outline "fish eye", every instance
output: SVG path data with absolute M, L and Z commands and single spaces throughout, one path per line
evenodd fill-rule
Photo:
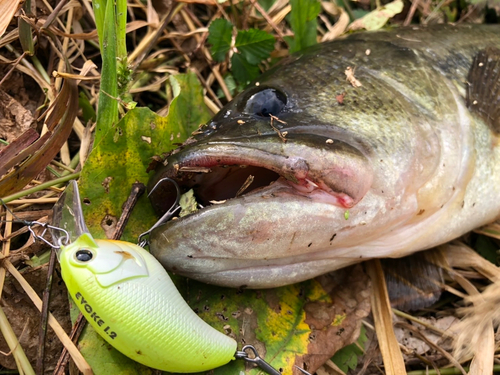
M 93 257 L 93 253 L 90 250 L 86 249 L 79 249 L 75 254 L 75 259 L 78 261 L 82 262 L 86 262 L 90 261 Z
M 285 94 L 278 90 L 273 88 L 266 88 L 250 96 L 246 102 L 244 112 L 248 114 L 264 117 L 277 116 L 283 109 L 287 103 L 287 99 Z

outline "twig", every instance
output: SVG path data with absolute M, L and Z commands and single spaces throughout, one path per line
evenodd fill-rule
M 129 61 L 132 70 L 138 69 L 137 68 L 147 55 L 148 52 L 155 46 L 158 39 L 172 19 L 186 4 L 178 3 L 174 8 L 173 6 L 169 13 L 165 15 L 160 25 L 157 30 L 156 30 L 141 41 L 141 45 L 132 53 L 129 56 Z
M 277 121 L 283 124 L 285 124 L 287 123 L 283 121 L 278 118 L 278 117 L 271 114 L 269 115 L 271 119 L 270 121 L 270 125 L 274 131 L 278 134 L 281 140 L 285 143 L 287 142 L 286 135 L 289 133 L 286 131 L 281 132 L 279 129 L 274 126 L 273 121 Z
M 44 24 L 40 29 L 42 30 L 49 27 L 56 18 L 57 20 L 57 17 L 59 13 L 65 4 L 66 4 L 67 0 L 60 0 L 56 7 L 54 9 L 51 13 L 46 19 L 45 23 Z
M 144 184 L 137 182 L 132 185 L 132 189 L 130 194 L 128 198 L 123 207 L 122 213 L 116 225 L 115 231 L 112 237 L 115 241 L 120 239 L 123 233 L 125 227 L 130 217 L 131 213 L 137 202 L 140 197 L 145 192 L 146 188 Z
M 421 341 L 425 342 L 428 346 L 433 348 L 442 354 L 446 358 L 447 358 L 449 362 L 453 364 L 456 368 L 461 370 L 461 374 L 467 375 L 466 371 L 462 367 L 449 353 L 437 345 L 432 342 L 415 327 L 407 323 L 403 322 L 396 322 L 395 325 L 403 327 L 413 333 L 413 337 L 417 336 Z
M 420 2 L 420 0 L 412 0 L 412 4 L 405 20 L 403 25 L 406 26 L 407 26 L 410 24 L 416 10 Z
M 12 222 L 13 218 L 11 210 L 6 209 L 6 213 L 5 216 L 6 220 L 2 246 L 2 256 L 8 256 L 10 252 L 10 237 L 12 230 Z M 4 285 L 6 272 L 3 266 L 0 270 L 0 298 L 3 291 L 3 287 Z
M 243 193 L 252 183 L 254 181 L 254 177 L 253 175 L 249 175 L 246 180 L 237 192 L 235 196 L 236 197 L 237 197 Z
M 51 254 L 50 258 L 47 272 L 46 285 L 43 295 L 41 317 L 40 321 L 39 334 L 39 341 L 38 345 L 36 369 L 38 374 L 42 375 L 44 371 L 45 343 L 47 330 L 47 325 L 49 309 L 49 302 L 54 270 L 56 261 L 56 253 L 55 249 L 51 249 Z
M 35 374 L 33 369 L 13 330 L 2 308 L 0 306 L 0 329 L 15 359 L 18 369 L 26 374 Z M 2 250 L 2 256 L 8 256 L 10 252 L 10 243 L 12 228 L 12 213 L 10 210 L 6 210 L 6 222 L 3 239 Z M 0 296 L 3 289 L 6 270 L 2 267 L 0 270 Z
M 258 2 L 257 0 L 251 0 L 251 4 L 259 11 L 267 22 L 273 29 L 276 33 L 281 41 L 288 45 L 288 44 L 284 38 L 284 36 L 280 29 L 277 26 L 273 21 L 268 14 L 262 7 Z
M 35 204 L 47 204 L 56 203 L 58 199 L 59 198 L 37 198 L 35 199 L 20 199 L 14 200 L 9 202 L 10 205 L 15 205 L 26 204 L 30 205 Z
M 428 329 L 442 336 L 450 337 L 452 338 L 456 338 L 456 335 L 452 332 L 444 331 L 434 326 L 433 325 L 422 320 L 409 314 L 403 312 L 393 308 L 392 310 L 394 314 L 401 317 L 409 320 L 419 324 Z
M 26 54 L 26 52 L 25 52 L 17 58 L 12 65 L 12 66 L 9 70 L 3 77 L 0 81 L 0 86 L 2 86 L 2 85 L 5 81 L 12 73 L 16 68 L 17 66 L 21 61 L 21 60 L 25 58 Z
M 76 344 L 85 326 L 86 320 L 83 314 L 79 313 L 79 314 L 70 334 L 70 339 Z M 68 349 L 64 348 L 58 361 L 56 367 L 54 371 L 54 375 L 64 375 L 67 364 L 69 360 L 69 354 Z

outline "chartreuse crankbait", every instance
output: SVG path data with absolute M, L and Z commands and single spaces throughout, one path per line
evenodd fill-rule
M 238 351 L 236 341 L 211 327 L 195 314 L 183 299 L 165 270 L 156 259 L 141 247 L 124 241 L 98 240 L 92 238 L 84 223 L 77 184 L 72 180 L 54 208 L 53 226 L 48 226 L 59 245 L 58 256 L 64 281 L 71 296 L 82 313 L 97 332 L 111 345 L 130 358 L 147 366 L 165 371 L 183 373 L 206 371 L 223 365 L 236 358 L 252 362 L 271 375 L 282 374 L 259 357 L 253 346 L 247 346 Z M 253 352 L 252 358 L 247 354 L 248 349 Z
M 122 353 L 134 360 L 150 367 L 172 372 L 196 372 L 208 370 L 224 365 L 234 358 L 237 348 L 236 341 L 211 327 L 195 314 L 184 300 L 164 269 L 153 256 L 139 246 L 123 241 L 95 240 L 88 234 L 82 234 L 75 242 L 61 248 L 60 257 L 62 276 L 72 297 L 87 320 L 102 337 Z
M 71 296 L 86 319 L 105 340 L 118 350 L 130 358 L 147 366 L 167 371 L 184 373 L 204 371 L 224 365 L 234 358 L 237 350 L 236 341 L 213 328 L 196 315 L 183 299 L 165 270 L 155 258 L 142 248 L 129 242 L 93 239 L 84 224 L 76 182 L 72 181 L 68 187 L 64 195 L 55 207 L 54 217 L 61 222 L 56 224 L 68 232 L 69 237 L 78 236 L 71 244 L 60 246 L 58 254 L 63 279 Z M 75 223 L 75 228 L 70 228 Z

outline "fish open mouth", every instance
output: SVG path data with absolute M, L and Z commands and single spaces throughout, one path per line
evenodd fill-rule
M 168 177 L 176 181 L 183 193 L 192 189 L 197 203 L 203 207 L 215 204 L 221 204 L 230 199 L 257 194 L 270 198 L 284 194 L 303 197 L 332 204 L 344 208 L 352 207 L 363 197 L 371 184 L 371 172 L 364 157 L 358 152 L 344 145 L 338 146 L 331 152 L 316 148 L 299 145 L 279 145 L 273 150 L 274 144 L 266 145 L 266 149 L 222 144 L 206 144 L 187 150 L 183 150 L 167 158 L 167 165 L 150 181 L 150 191 L 162 177 Z M 166 184 L 151 194 L 151 200 L 158 214 L 168 210 L 176 199 L 176 190 L 174 184 Z
M 178 180 L 184 190 L 193 189 L 196 200 L 200 205 L 205 206 L 218 203 L 250 193 L 262 188 L 268 187 L 281 177 L 279 174 L 271 170 L 262 167 L 250 165 L 218 165 L 210 168 L 200 168 L 201 172 L 195 173 L 184 173 L 182 178 Z M 183 169 L 191 169 L 187 167 Z

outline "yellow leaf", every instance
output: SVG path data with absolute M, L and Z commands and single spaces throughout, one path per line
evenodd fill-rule
M 402 0 L 396 0 L 379 8 L 378 8 L 361 18 L 352 22 L 348 29 L 349 30 L 357 30 L 361 29 L 372 30 L 377 30 L 381 28 L 386 24 L 389 19 L 398 14 L 403 10 L 404 5 Z

